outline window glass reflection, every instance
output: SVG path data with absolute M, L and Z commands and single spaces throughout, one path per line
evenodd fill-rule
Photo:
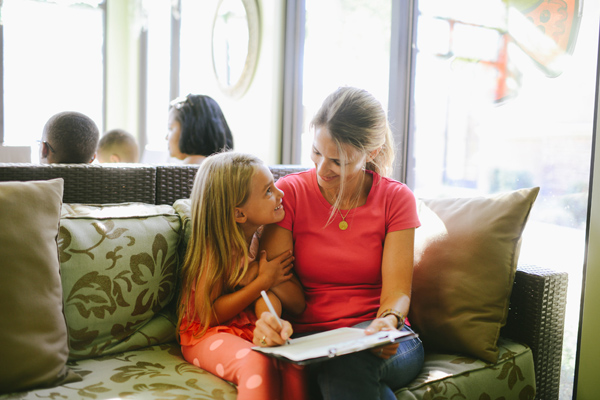
M 82 112 L 92 118 L 101 130 L 103 121 L 103 11 L 100 7 L 101 0 L 82 2 L 69 1 L 58 3 L 23 0 L 5 0 L 0 3 L 3 28 L 4 108 L 4 139 L 6 145 L 32 146 L 32 162 L 38 162 L 38 147 L 34 142 L 41 137 L 42 129 L 48 118 L 56 113 L 67 110 Z
M 336 0 L 330 1 L 306 0 L 306 34 L 304 48 L 303 83 L 303 124 L 301 161 L 302 165 L 311 165 L 310 156 L 312 145 L 312 134 L 308 129 L 309 122 L 325 98 L 339 86 L 349 85 L 369 90 L 387 108 L 389 77 L 391 21 L 391 2 L 387 0 Z
M 579 19 L 580 1 L 502 1 L 491 0 L 472 2 L 440 0 L 419 0 L 414 103 L 415 107 L 411 127 L 411 148 L 409 181 L 419 197 L 460 196 L 492 193 L 540 185 L 541 190 L 524 233 L 520 261 L 569 272 L 569 286 L 561 391 L 561 398 L 571 399 L 585 239 L 585 227 L 593 126 L 596 71 L 598 48 L 598 18 L 600 7 L 598 2 L 587 1 Z

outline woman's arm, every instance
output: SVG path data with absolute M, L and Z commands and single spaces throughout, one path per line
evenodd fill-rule
M 393 310 L 405 317 L 409 311 L 412 282 L 414 254 L 414 228 L 388 233 L 385 238 L 382 262 L 382 289 L 379 309 L 377 315 L 379 316 L 387 310 Z M 395 315 L 391 314 L 383 318 L 376 318 L 367 329 L 367 333 L 374 333 L 383 329 L 395 329 L 400 323 Z M 370 350 L 374 355 L 386 359 L 394 355 L 399 345 L 393 344 Z
M 414 236 L 415 228 L 392 232 L 386 235 L 384 246 L 382 262 L 382 288 L 380 304 L 378 315 L 389 309 L 398 310 L 405 318 L 409 311 L 412 282 L 414 258 Z M 395 317 L 391 315 L 387 317 L 395 327 L 400 321 Z
M 287 251 L 293 251 L 293 241 L 292 232 L 275 224 L 271 224 L 264 227 L 260 242 L 260 249 L 266 251 L 268 260 Z M 304 291 L 295 274 L 291 279 L 271 288 L 271 290 L 279 299 L 283 307 L 287 312 L 297 315 L 304 311 L 305 305 Z

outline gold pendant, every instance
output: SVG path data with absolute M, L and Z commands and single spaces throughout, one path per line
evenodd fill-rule
M 342 230 L 346 230 L 348 227 L 348 223 L 344 220 L 342 220 L 339 224 L 339 228 Z

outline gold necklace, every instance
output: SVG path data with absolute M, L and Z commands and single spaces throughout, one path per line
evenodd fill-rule
M 360 198 L 360 192 L 358 192 L 353 206 L 351 205 L 347 212 L 345 216 L 343 215 L 342 214 L 339 208 L 337 208 L 337 211 L 342 219 L 342 220 L 338 225 L 340 229 L 340 230 L 344 231 L 348 229 L 349 225 L 345 220 L 348 215 L 349 215 L 350 211 L 358 205 Z M 364 178 L 364 174 L 362 178 L 363 180 Z
M 347 229 L 349 225 L 348 224 L 345 220 L 351 210 L 350 208 L 344 217 L 339 209 L 337 210 L 340 215 L 342 219 L 342 220 L 338 225 L 340 229 L 344 231 L 345 230 Z

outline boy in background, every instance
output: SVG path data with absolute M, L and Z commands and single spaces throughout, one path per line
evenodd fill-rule
M 99 131 L 96 125 L 92 119 L 82 113 L 71 111 L 65 111 L 54 115 L 47 121 L 44 127 L 40 144 L 40 159 L 41 163 L 90 163 L 95 160 L 99 136 Z
M 135 163 L 139 162 L 139 150 L 137 142 L 133 135 L 121 129 L 114 129 L 105 133 L 100 140 L 97 151 L 98 161 L 101 163 Z

